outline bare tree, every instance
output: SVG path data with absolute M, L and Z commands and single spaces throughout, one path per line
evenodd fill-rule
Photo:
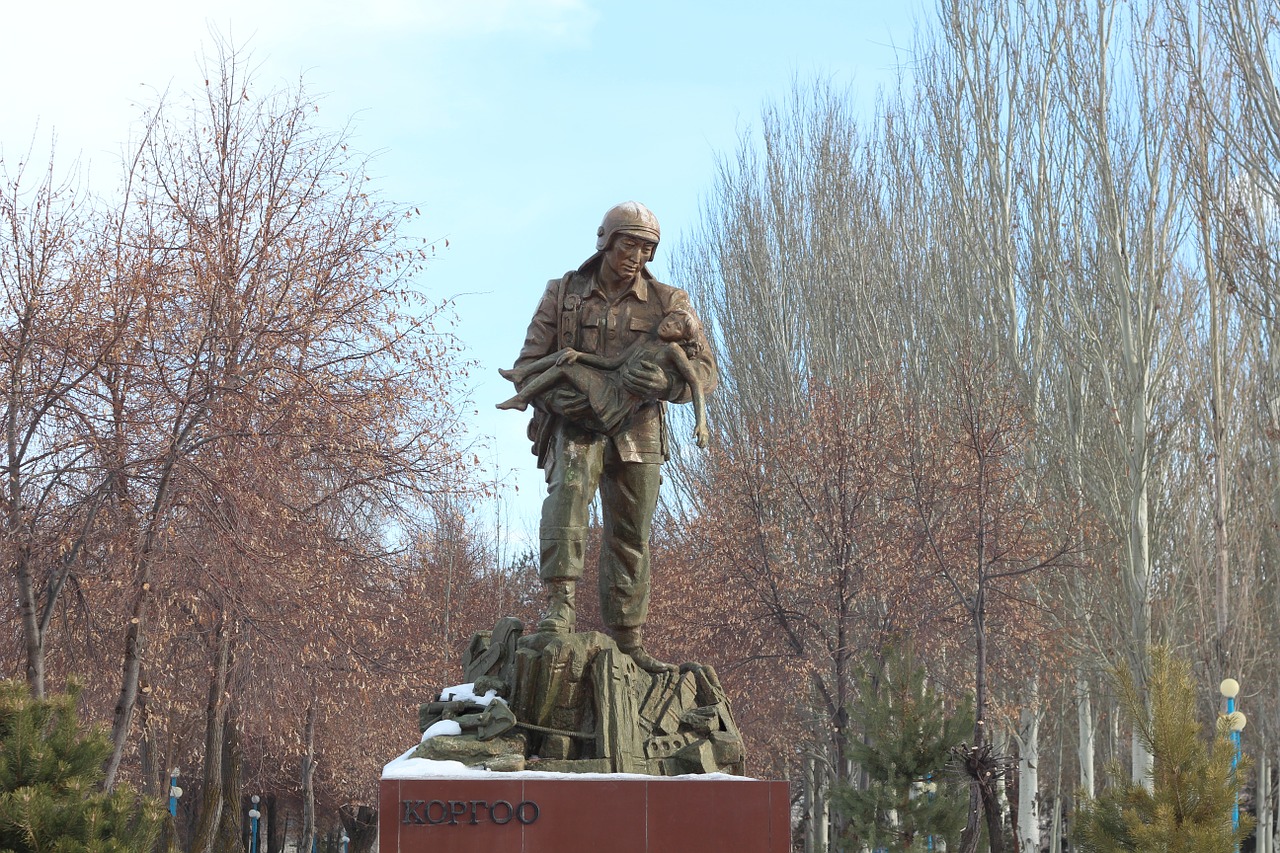
M 989 666 L 997 631 L 1008 641 L 1019 634 L 1018 622 L 1028 616 L 1010 603 L 1025 604 L 1029 598 L 1027 581 L 1033 574 L 1072 566 L 1077 544 L 1066 534 L 1049 532 L 1070 526 L 1049 522 L 1050 511 L 1019 484 L 1028 444 L 1019 396 L 999 381 L 999 372 L 988 362 L 960 362 L 948 369 L 954 393 L 937 409 L 921 408 L 913 419 L 907 471 L 911 485 L 907 501 L 912 513 L 920 561 L 950 593 L 972 635 L 975 724 L 973 740 L 962 755 L 972 782 L 970 820 L 960 841 L 961 851 L 976 851 L 980 835 L 979 816 L 984 817 L 992 851 L 1004 850 L 1004 831 L 996 792 L 1004 763 L 995 748 L 990 709 L 993 683 Z M 1002 596 L 1007 606 L 995 615 Z
M 434 310 L 404 288 L 405 275 L 419 269 L 424 253 L 396 236 L 405 214 L 369 195 L 363 161 L 350 152 L 347 139 L 314 125 L 314 106 L 301 88 L 256 96 L 244 57 L 224 44 L 208 64 L 205 90 L 183 115 L 176 103 L 160 103 L 151 116 L 138 155 L 121 231 L 124 244 L 142 247 L 148 264 L 124 267 L 115 286 L 141 290 L 149 308 L 134 328 L 129 354 L 101 373 L 106 395 L 120 403 L 103 416 L 123 448 L 113 461 L 123 478 L 122 504 L 140 509 L 117 518 L 131 526 L 126 573 L 130 588 L 108 784 L 113 782 L 131 730 L 155 591 L 185 557 L 213 572 L 221 607 L 242 618 L 247 614 L 230 562 L 210 560 L 198 550 L 211 534 L 265 578 L 289 584 L 316 553 L 318 540 L 368 528 L 362 517 L 387 518 L 405 497 L 458 483 L 462 457 L 450 442 L 458 427 L 451 392 L 459 378 L 449 360 L 450 342 L 433 331 Z
M 93 373 L 112 344 L 112 330 L 101 322 L 97 303 L 98 289 L 92 213 L 73 183 L 58 180 L 52 156 L 34 185 L 28 185 L 30 163 L 19 163 L 14 174 L 5 171 L 0 206 L 0 317 L 0 347 L 5 367 L 0 379 L 5 431 L 3 508 L 6 569 L 16 584 L 25 650 L 25 674 L 34 696 L 45 696 L 47 639 L 60 597 L 94 530 L 109 483 L 92 468 L 93 445 L 78 427 Z

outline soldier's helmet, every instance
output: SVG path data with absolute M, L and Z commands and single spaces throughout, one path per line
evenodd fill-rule
M 660 237 L 659 223 L 655 215 L 644 205 L 634 201 L 627 201 L 613 207 L 606 213 L 598 230 L 596 247 L 598 251 L 604 251 L 609 245 L 614 237 L 619 234 L 629 234 L 658 244 Z

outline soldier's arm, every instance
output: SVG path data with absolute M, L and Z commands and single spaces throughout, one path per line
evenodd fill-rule
M 559 288 L 559 279 L 554 279 L 549 282 L 539 302 L 527 331 L 525 340 L 513 368 L 519 371 L 541 358 L 546 357 L 558 349 L 557 335 L 560 307 L 557 303 L 557 295 Z

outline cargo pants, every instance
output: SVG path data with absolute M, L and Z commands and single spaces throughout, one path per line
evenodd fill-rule
M 548 493 L 543 503 L 540 530 L 541 549 L 540 578 L 544 581 L 563 580 L 578 581 L 583 575 L 589 508 L 598 487 L 601 499 L 603 534 L 599 564 L 599 592 L 603 618 L 609 629 L 642 627 L 647 618 L 650 588 L 649 536 L 661 479 L 658 462 L 622 462 L 610 437 L 561 423 L 555 432 L 549 462 Z

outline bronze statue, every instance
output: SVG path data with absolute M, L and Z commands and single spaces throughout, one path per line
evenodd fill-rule
M 627 390 L 617 369 L 626 361 L 646 361 L 657 366 L 669 375 L 674 372 L 687 383 L 692 393 L 695 416 L 694 438 L 699 447 L 706 448 L 709 442 L 704 391 L 701 378 L 693 368 L 690 358 L 700 354 L 701 323 L 690 312 L 675 310 L 662 319 L 655 336 L 637 341 L 620 356 L 608 358 L 579 352 L 571 348 L 566 348 L 519 369 L 499 370 L 499 374 L 521 387 L 516 395 L 496 406 L 500 409 L 525 410 L 529 402 L 538 398 L 561 381 L 582 392 L 591 407 L 592 419 L 581 418 L 579 422 L 593 430 L 610 434 L 625 425 L 646 400 Z
M 529 433 L 549 487 L 542 511 L 540 573 L 549 607 L 538 628 L 544 634 L 569 634 L 574 629 L 576 584 L 582 574 L 589 506 L 599 488 L 605 529 L 598 569 L 602 614 L 619 648 L 650 674 L 676 670 L 647 652 L 642 641 L 650 588 L 649 531 L 658 496 L 661 464 L 668 456 L 665 402 L 695 402 L 696 438 L 700 447 L 707 444 L 704 396 L 714 389 L 718 374 L 706 338 L 684 291 L 657 281 L 647 269 L 661 237 L 657 219 L 644 205 L 627 201 L 608 210 L 597 232 L 596 252 L 577 269 L 547 283 L 514 367 L 503 374 L 516 383 L 518 395 L 498 406 L 505 408 L 535 407 Z

